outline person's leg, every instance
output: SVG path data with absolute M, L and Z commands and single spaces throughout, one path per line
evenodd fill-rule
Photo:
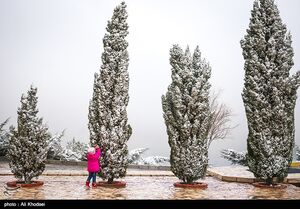
M 86 186 L 90 187 L 89 186 L 90 180 L 91 180 L 93 176 L 91 172 L 90 171 L 86 182 Z
M 95 171 L 93 174 L 93 181 L 92 186 L 95 187 L 96 187 L 96 177 L 97 173 Z
M 93 177 L 93 173 L 91 172 L 90 171 L 87 179 L 87 182 L 91 182 L 90 181 Z
M 94 172 L 93 175 L 93 183 L 96 183 L 96 174 L 98 173 Z

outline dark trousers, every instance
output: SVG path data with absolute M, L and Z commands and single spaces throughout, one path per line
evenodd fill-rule
M 93 179 L 93 183 L 96 183 L 96 176 L 97 172 L 89 172 L 89 176 L 88 176 L 87 180 L 89 183 L 91 179 Z

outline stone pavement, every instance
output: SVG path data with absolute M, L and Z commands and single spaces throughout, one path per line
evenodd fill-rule
M 288 184 L 286 189 L 272 189 L 258 188 L 246 183 L 228 182 L 221 181 L 213 177 L 207 177 L 199 181 L 208 184 L 208 186 L 205 190 L 201 189 L 190 189 L 174 187 L 174 183 L 179 181 L 177 177 L 173 176 L 127 176 L 119 180 L 126 182 L 126 188 L 108 188 L 102 187 L 90 188 L 86 188 L 85 184 L 86 176 L 40 176 L 39 180 L 44 182 L 43 186 L 31 188 L 8 188 L 6 185 L 7 182 L 13 180 L 11 175 L 9 176 L 0 176 L 0 200 L 12 200 L 17 199 L 22 200 L 26 199 L 33 200 L 48 200 L 52 199 L 59 200 L 65 200 L 89 199 L 87 200 L 109 199 L 113 200 L 118 199 L 140 199 L 144 200 L 157 199 L 181 199 L 206 200 L 227 199 L 225 200 L 248 199 L 300 199 L 300 188 L 290 184 Z M 103 205 L 99 205 L 100 209 Z
M 104 188 L 86 189 L 85 182 L 87 176 L 86 165 L 81 163 L 69 164 L 60 163 L 56 164 L 47 163 L 45 171 L 39 178 L 45 184 L 41 187 L 12 189 L 7 187 L 6 183 L 15 179 L 11 172 L 7 161 L 0 161 L 0 200 L 7 199 L 28 199 L 32 200 L 45 199 L 137 199 L 234 199 L 300 199 L 300 186 L 299 188 L 300 177 L 300 173 L 289 174 L 285 181 L 289 183 L 285 190 L 278 189 L 258 188 L 250 184 L 256 180 L 251 172 L 247 171 L 247 167 L 238 166 L 210 167 L 207 172 L 208 176 L 198 181 L 208 183 L 208 188 L 204 190 L 176 188 L 172 185 L 180 180 L 174 176 L 172 172 L 165 167 L 161 168 L 148 166 L 142 167 L 129 166 L 126 177 L 119 180 L 126 181 L 127 187 L 119 189 L 113 188 Z
M 208 168 L 207 173 L 208 176 L 212 176 L 220 180 L 229 182 L 252 183 L 258 181 L 251 172 L 247 170 L 249 168 L 242 166 L 224 166 L 222 167 L 212 167 Z M 43 176 L 87 176 L 86 166 L 83 164 L 68 165 L 62 164 L 46 164 L 46 168 L 42 175 Z M 134 167 L 128 167 L 126 176 L 175 176 L 170 170 L 162 170 L 156 167 L 151 170 L 151 166 L 147 166 L 146 169 L 139 169 Z M 0 161 L 0 176 L 8 176 L 13 175 L 11 172 L 7 161 Z M 287 178 L 283 182 L 293 184 L 300 184 L 300 173 L 289 173 Z

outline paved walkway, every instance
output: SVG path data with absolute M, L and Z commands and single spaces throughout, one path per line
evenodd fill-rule
M 180 188 L 174 187 L 174 183 L 179 181 L 177 177 L 173 176 L 157 176 L 153 177 L 147 176 L 127 176 L 119 180 L 126 182 L 126 188 L 107 188 L 103 187 L 91 188 L 86 188 L 85 185 L 86 176 L 47 176 L 41 175 L 39 180 L 44 182 L 44 185 L 40 187 L 30 188 L 8 188 L 5 184 L 9 181 L 11 181 L 13 176 L 0 176 L 0 200 L 12 200 L 16 199 L 23 200 L 47 200 L 51 199 L 60 200 L 65 199 L 69 200 L 86 199 L 90 200 L 107 199 L 113 200 L 118 199 L 140 199 L 144 200 L 157 199 L 161 200 L 176 199 L 210 200 L 223 199 L 227 200 L 246 199 L 300 199 L 300 188 L 290 184 L 288 184 L 286 189 L 278 189 L 258 188 L 246 183 L 228 182 L 221 181 L 213 177 L 208 177 L 199 181 L 208 184 L 208 186 L 205 190 Z M 102 205 L 97 205 L 101 208 Z M 97 179 L 101 182 L 100 178 Z
M 229 182 L 252 183 L 257 180 L 251 172 L 247 170 L 249 168 L 242 166 L 224 166 L 222 167 L 212 167 L 208 168 L 207 175 L 212 176 L 220 180 Z M 51 164 L 46 164 L 46 168 L 42 175 L 45 176 L 87 176 L 86 165 L 73 165 Z M 128 168 L 126 176 L 175 176 L 172 172 L 168 170 L 146 169 L 142 169 Z M 284 182 L 294 184 L 300 184 L 300 173 L 289 173 L 287 178 L 285 178 Z M 13 175 L 10 170 L 9 166 L 7 162 L 0 161 L 0 176 L 6 176 Z

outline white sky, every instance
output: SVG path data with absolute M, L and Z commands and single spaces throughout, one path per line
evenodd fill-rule
M 226 140 L 214 142 L 210 149 L 210 163 L 214 165 L 220 165 L 228 162 L 220 158 L 220 150 L 224 148 L 231 148 L 242 151 L 246 149 L 247 125 L 241 96 L 244 76 L 242 52 L 239 42 L 245 34 L 248 27 L 253 0 L 245 0 L 127 0 L 129 31 L 129 55 L 130 97 L 128 109 L 129 122 L 133 129 L 133 134 L 128 143 L 130 149 L 141 147 L 146 147 L 150 148 L 146 155 L 158 155 L 169 156 L 168 140 L 162 114 L 161 95 L 165 93 L 171 80 L 171 68 L 169 64 L 169 50 L 172 44 L 179 43 L 184 49 L 188 44 L 193 51 L 198 44 L 203 56 L 210 62 L 212 69 L 211 83 L 215 91 L 222 91 L 220 100 L 232 108 L 235 115 L 232 120 L 232 125 L 239 124 Z M 47 123 L 52 133 L 59 132 L 66 128 L 66 139 L 70 140 L 74 137 L 82 141 L 88 142 L 89 134 L 87 125 L 88 105 L 92 94 L 93 80 L 93 74 L 99 70 L 101 64 L 102 42 L 107 22 L 111 18 L 113 10 L 121 1 L 109 0 L 0 0 L 0 122 L 11 116 L 10 124 L 16 124 L 17 109 L 20 105 L 21 94 L 27 91 L 32 83 L 38 88 L 38 100 L 39 113 Z M 295 54 L 294 59 L 295 65 L 291 72 L 300 71 L 300 29 L 299 25 L 300 15 L 299 11 L 300 5 L 300 0 L 276 0 L 282 19 L 292 34 L 293 45 Z M 299 128 L 300 110 L 298 100 L 296 108 L 296 143 L 300 145 L 300 132 Z

